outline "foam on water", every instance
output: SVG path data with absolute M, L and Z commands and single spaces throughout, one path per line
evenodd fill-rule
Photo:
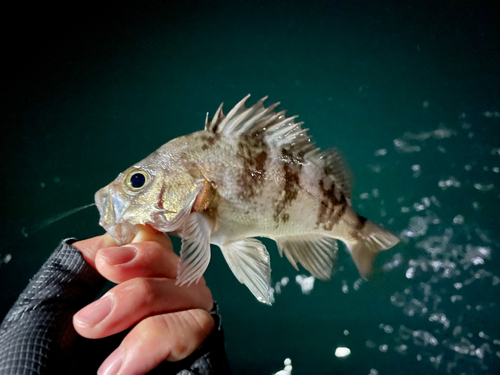
M 387 322 L 381 322 L 379 327 L 385 336 L 367 340 L 366 347 L 383 352 L 392 351 L 405 356 L 413 356 L 416 361 L 426 361 L 440 373 L 455 374 L 480 374 L 500 368 L 500 333 L 494 330 L 500 311 L 498 302 L 500 278 L 492 269 L 493 253 L 499 250 L 499 241 L 491 237 L 490 233 L 479 226 L 477 215 L 484 206 L 499 205 L 496 172 L 498 159 L 484 160 L 484 155 L 474 155 L 474 147 L 470 147 L 470 161 L 464 167 L 466 171 L 476 173 L 470 179 L 460 180 L 453 175 L 454 165 L 440 164 L 443 177 L 436 182 L 436 190 L 429 191 L 429 195 L 409 204 L 404 197 L 399 200 L 401 213 L 407 222 L 406 228 L 399 234 L 406 247 L 383 266 L 383 271 L 392 272 L 403 267 L 407 279 L 413 281 L 410 285 L 394 292 L 390 298 L 390 303 L 404 315 L 397 320 L 405 322 L 395 329 Z M 466 138 L 471 138 L 471 124 L 465 122 L 466 115 L 461 115 L 457 130 L 441 126 L 437 129 L 418 133 L 407 133 L 394 140 L 394 149 L 400 153 L 419 153 L 412 157 L 413 178 L 425 177 L 426 168 L 432 168 L 429 162 L 419 156 L 439 147 L 439 141 L 454 137 L 459 141 L 454 144 L 447 143 L 444 149 L 459 153 L 459 145 L 467 144 Z M 461 199 L 450 206 L 449 194 L 458 195 Z M 500 148 L 492 148 L 490 158 L 500 157 Z M 476 168 L 477 161 L 481 157 L 481 161 L 494 167 Z M 485 112 L 486 118 L 497 119 L 496 112 Z M 415 249 L 414 256 L 409 256 L 408 249 Z M 371 198 L 365 192 L 363 198 Z

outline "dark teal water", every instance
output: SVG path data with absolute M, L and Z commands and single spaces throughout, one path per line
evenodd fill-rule
M 500 206 L 500 32 L 494 2 L 465 3 L 344 1 L 340 2 L 259 1 L 242 3 L 185 1 L 172 6 L 158 1 L 139 6 L 123 2 L 116 6 L 24 7 L 2 13 L 4 36 L 1 109 L 2 243 L 0 247 L 0 316 L 4 315 L 23 287 L 63 237 L 85 238 L 102 233 L 96 208 L 89 208 L 55 222 L 59 214 L 93 202 L 93 193 L 129 166 L 174 137 L 202 129 L 206 111 L 213 113 L 222 100 L 228 109 L 249 92 L 253 101 L 267 94 L 291 114 L 299 114 L 316 142 L 322 148 L 337 146 L 342 150 L 355 175 L 354 206 L 358 212 L 392 229 L 402 238 L 402 244 L 379 258 L 373 283 L 362 282 L 346 252 L 341 252 L 336 274 L 331 282 L 314 281 L 312 290 L 302 291 L 298 280 L 312 281 L 304 270 L 296 272 L 269 241 L 276 301 L 271 308 L 260 304 L 233 276 L 216 248 L 206 278 L 222 311 L 230 361 L 235 374 L 271 374 L 283 368 L 283 360 L 291 358 L 294 374 L 494 374 L 500 372 L 500 274 L 498 213 Z M 351 355 L 338 359 L 334 353 L 338 346 L 350 347 Z

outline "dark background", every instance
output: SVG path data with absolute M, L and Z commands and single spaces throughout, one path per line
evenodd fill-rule
M 308 274 L 303 270 L 297 272 L 277 254 L 275 245 L 266 241 L 272 257 L 273 285 L 288 277 L 272 308 L 260 304 L 233 276 L 216 247 L 206 277 L 222 312 L 229 358 L 235 374 L 270 374 L 283 368 L 284 358 L 292 359 L 293 374 L 345 374 L 498 373 L 500 366 L 499 276 L 500 96 L 499 15 L 494 2 L 374 1 L 307 2 L 303 1 L 203 2 L 125 2 L 94 5 L 89 3 L 17 5 L 2 10 L 1 154 L 2 240 L 0 247 L 0 316 L 4 316 L 20 291 L 63 237 L 85 238 L 102 233 L 94 206 L 57 221 L 58 215 L 93 202 L 93 194 L 123 170 L 174 137 L 202 129 L 207 110 L 212 114 L 223 100 L 227 110 L 249 92 L 252 101 L 269 94 L 268 105 L 278 100 L 290 114 L 299 114 L 319 147 L 340 147 L 355 175 L 353 207 L 361 214 L 394 230 L 403 243 L 378 259 L 373 283 L 362 283 L 348 255 L 341 251 L 336 274 L 330 283 L 316 281 L 310 294 L 302 293 L 295 276 Z M 341 360 L 333 355 L 337 346 L 349 346 L 351 355 Z

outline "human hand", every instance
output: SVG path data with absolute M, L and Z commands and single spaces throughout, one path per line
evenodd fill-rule
M 98 374 L 129 374 L 146 373 L 165 361 L 179 361 L 193 353 L 208 336 L 214 327 L 214 321 L 210 313 L 213 306 L 212 296 L 203 278 L 195 285 L 179 287 L 175 283 L 179 258 L 173 251 L 169 238 L 149 227 L 143 227 L 130 245 L 117 247 L 108 234 L 72 244 L 79 250 L 87 262 L 97 269 L 99 273 L 109 280 L 118 284 L 97 301 L 90 304 L 78 312 L 73 319 L 73 326 L 79 334 L 88 338 L 104 338 L 136 325 L 126 336 L 119 347 L 105 360 L 99 369 Z

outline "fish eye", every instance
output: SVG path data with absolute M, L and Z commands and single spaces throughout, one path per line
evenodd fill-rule
M 149 176 L 146 172 L 139 170 L 132 170 L 127 176 L 125 180 L 126 185 L 132 192 L 136 192 L 148 184 L 149 180 Z

